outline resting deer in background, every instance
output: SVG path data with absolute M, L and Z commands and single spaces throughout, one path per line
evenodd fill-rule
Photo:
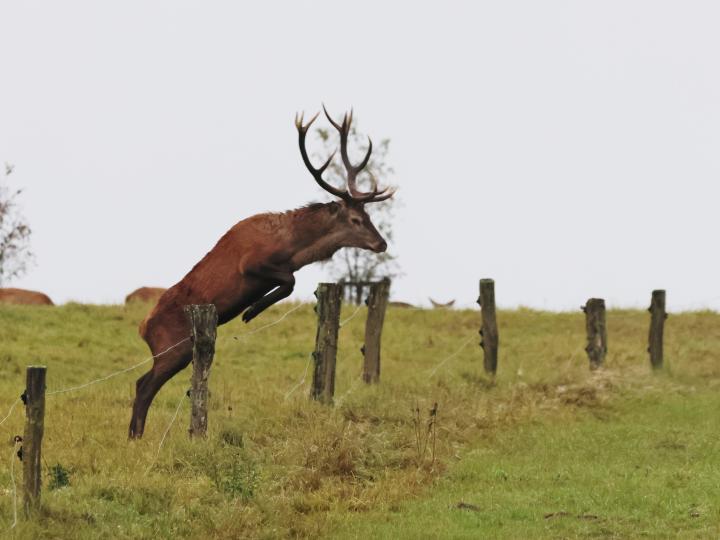
M 372 150 L 371 139 L 365 157 L 356 167 L 350 163 L 347 146 L 353 114 L 344 114 L 342 123 L 335 122 L 325 110 L 327 118 L 340 134 L 340 155 L 346 171 L 346 189 L 340 189 L 327 183 L 322 176 L 334 157 L 335 152 L 316 170 L 308 156 L 305 143 L 307 132 L 320 113 L 303 126 L 303 115 L 296 116 L 295 123 L 298 131 L 300 151 L 303 161 L 317 183 L 325 190 L 340 199 L 329 203 L 313 204 L 282 213 L 263 213 L 240 221 L 230 229 L 192 270 L 160 297 L 157 304 L 139 327 L 140 334 L 149 346 L 154 357 L 153 369 L 138 379 L 129 432 L 130 439 L 142 437 L 148 409 L 157 392 L 167 381 L 191 362 L 192 350 L 189 340 L 173 348 L 176 344 L 189 337 L 191 330 L 183 308 L 191 304 L 215 304 L 221 325 L 241 314 L 246 324 L 270 306 L 291 294 L 295 283 L 294 272 L 308 264 L 327 259 L 342 247 L 356 247 L 380 253 L 386 251 L 387 243 L 374 226 L 364 208 L 366 204 L 386 200 L 394 195 L 394 189 L 379 190 L 374 177 L 370 176 L 371 190 L 367 192 L 359 191 L 356 178 L 368 163 Z

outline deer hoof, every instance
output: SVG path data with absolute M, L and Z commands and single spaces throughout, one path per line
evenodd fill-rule
M 251 305 L 242 315 L 242 320 L 246 323 L 250 322 L 257 314 L 256 310 L 254 305 Z

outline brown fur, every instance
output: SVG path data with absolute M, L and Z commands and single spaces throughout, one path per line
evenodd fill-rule
M 126 305 L 132 302 L 144 302 L 142 303 L 156 302 L 167 289 L 166 288 L 152 287 L 140 287 L 126 296 L 125 301 Z
M 390 301 L 388 305 L 392 307 L 403 308 L 416 308 L 416 306 L 406 302 L 398 301 Z
M 0 303 L 22 305 L 54 305 L 51 299 L 43 293 L 35 291 L 13 288 L 0 288 Z
M 340 247 L 357 247 L 380 252 L 386 250 L 386 243 L 372 224 L 361 203 L 338 201 L 330 203 L 311 205 L 287 212 L 259 214 L 238 222 L 217 243 L 179 282 L 167 290 L 140 326 L 140 333 L 156 357 L 152 370 L 137 381 L 135 402 L 129 432 L 131 438 L 140 437 L 143 432 L 147 411 L 156 393 L 164 383 L 191 362 L 191 347 L 189 341 L 165 353 L 167 349 L 191 335 L 183 307 L 192 304 L 214 304 L 218 310 L 219 324 L 223 324 L 243 313 L 243 321 L 248 322 L 272 304 L 290 295 L 294 286 L 294 272 L 308 264 L 331 257 Z

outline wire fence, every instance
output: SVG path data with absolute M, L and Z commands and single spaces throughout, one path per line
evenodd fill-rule
M 86 388 L 95 384 L 106 381 L 120 375 L 134 370 L 165 354 L 191 340 L 191 337 L 186 337 L 162 351 L 143 360 L 129 367 L 116 371 L 104 376 L 87 382 L 83 384 L 46 392 L 46 396 L 68 393 Z M 9 529 L 14 529 L 17 524 L 17 491 L 14 473 L 14 464 L 21 438 L 17 436 L 10 459 L 11 488 L 13 503 L 13 521 Z M 157 461 L 167 436 L 176 420 L 187 393 L 183 393 L 165 430 L 159 442 L 154 458 L 145 471 L 146 476 Z M 254 334 L 281 323 L 292 313 L 300 309 L 305 304 L 298 304 L 276 320 L 251 331 L 237 336 L 233 336 L 235 340 Z M 18 403 L 23 401 L 21 396 L 12 403 L 7 413 L 0 421 L 0 427 L 10 418 Z M 358 309 L 346 322 L 357 314 Z
M 129 367 L 121 369 L 104 376 L 79 385 L 59 389 L 46 392 L 45 396 L 50 396 L 67 393 L 83 389 L 88 387 L 111 379 L 122 374 L 132 371 L 164 355 L 183 344 L 191 340 L 190 335 L 158 353 L 148 357 L 141 361 Z M 279 319 L 246 333 L 232 337 L 236 340 L 240 338 L 254 334 L 278 324 L 284 320 L 287 316 L 301 308 L 305 304 L 299 304 L 282 315 Z M 7 413 L 0 421 L 0 427 L 9 419 L 17 405 L 22 399 L 18 397 L 11 405 Z
M 447 362 L 461 353 L 463 349 L 477 337 L 471 336 L 461 344 L 459 348 L 449 355 L 444 358 L 429 372 L 428 379 L 432 378 L 440 368 L 444 366 Z M 360 375 L 354 379 L 349 388 L 335 400 L 336 405 L 341 405 L 344 400 L 353 392 L 354 392 L 363 380 L 363 374 L 361 370 Z
M 257 333 L 268 328 L 276 325 L 283 321 L 288 316 L 299 309 L 305 305 L 301 303 L 294 307 L 288 311 L 275 321 L 248 332 L 234 336 L 233 337 L 234 340 L 239 340 L 243 338 Z
M 293 386 L 284 396 L 284 401 L 287 401 L 290 396 L 299 388 L 306 382 L 308 372 L 310 366 L 312 362 L 312 356 L 309 356 L 305 366 L 304 372 L 301 378 L 298 383 Z M 358 314 L 362 308 L 362 304 L 360 304 L 350 316 L 343 320 L 339 324 L 339 329 L 341 329 L 354 319 Z
M 442 359 L 429 373 L 427 378 L 430 379 L 448 362 L 457 356 L 473 341 L 477 338 L 473 335 L 466 340 L 453 352 Z M 299 381 L 288 390 L 284 395 L 284 399 L 286 402 L 294 392 L 306 383 L 309 369 L 312 362 L 311 355 L 305 365 L 303 374 Z M 363 380 L 363 374 L 361 369 L 360 374 L 355 378 L 348 389 L 335 400 L 335 404 L 339 405 L 353 392 L 354 392 Z M 357 316 L 363 306 L 359 305 L 349 317 L 340 322 L 339 327 L 343 327 Z
M 66 393 L 82 389 L 98 383 L 106 381 L 116 376 L 133 370 L 153 360 L 162 356 L 186 342 L 190 341 L 191 337 L 187 337 L 157 354 L 149 357 L 142 361 L 132 366 L 112 373 L 108 375 L 88 382 L 77 386 L 69 387 L 53 391 L 47 392 L 45 396 L 50 396 L 58 394 Z
M 111 379 L 118 376 L 132 371 L 164 355 L 192 339 L 188 336 L 157 354 L 150 356 L 135 364 L 82 384 L 49 391 L 45 395 L 50 396 L 77 391 Z M 260 327 L 244 333 L 232 336 L 233 339 L 238 341 L 249 336 L 256 334 L 281 323 L 290 315 L 306 305 L 301 303 L 287 311 L 277 319 Z M 432 377 L 449 361 L 458 355 L 475 337 L 471 336 L 455 351 L 439 362 L 429 373 L 428 378 Z M 309 369 L 312 359 L 310 358 L 306 364 L 302 376 L 299 381 L 284 394 L 285 401 L 300 387 L 306 382 Z M 358 316 L 363 307 L 362 303 L 345 319 L 338 324 L 341 329 Z M 10 418 L 15 408 L 22 399 L 18 398 L 11 405 L 7 413 L 0 421 L 0 427 Z M 607 315 L 609 324 L 614 320 L 628 318 L 637 318 L 636 314 L 611 314 Z M 340 399 L 354 390 L 362 376 L 361 374 L 351 387 Z
M 57 389 L 46 392 L 45 396 L 52 396 L 74 392 L 109 380 L 134 370 L 166 354 L 192 340 L 189 335 L 158 353 L 148 357 L 135 364 L 81 384 Z M 147 476 L 159 460 L 164 445 L 178 417 L 188 393 L 183 392 L 160 439 L 152 460 L 145 470 Z M 22 437 L 17 436 L 12 451 L 9 465 L 12 500 L 12 515 L 13 519 L 10 529 L 14 529 L 17 524 L 17 489 L 15 477 L 15 460 L 21 450 Z M 430 380 L 452 360 L 460 355 L 477 336 L 473 334 L 462 341 L 458 347 L 438 361 L 433 368 L 418 374 L 421 376 L 426 375 L 426 380 Z M 243 333 L 230 336 L 233 340 L 238 341 L 281 324 L 293 313 L 307 305 L 299 303 L 281 315 L 278 319 Z M 606 319 L 609 326 L 615 321 L 631 319 L 640 320 L 638 312 L 608 309 L 606 313 Z M 285 402 L 300 388 L 306 383 L 312 362 L 312 356 L 309 356 L 300 379 L 284 395 Z M 358 377 L 354 377 L 347 390 L 335 399 L 335 405 L 341 405 L 363 382 L 363 374 L 362 369 Z M 364 306 L 361 304 L 347 317 L 339 322 L 339 330 L 343 329 L 360 314 Z M 0 426 L 4 425 L 12 416 L 19 402 L 24 401 L 24 395 L 13 401 L 4 417 L 0 421 Z
M 192 339 L 188 336 L 160 352 L 126 368 L 121 369 L 85 383 L 58 389 L 47 392 L 46 397 L 74 392 L 107 381 L 125 373 L 130 372 L 168 353 Z M 177 404 L 159 442 L 152 461 L 145 470 L 145 476 L 149 473 L 158 460 L 165 442 L 177 418 L 187 395 L 185 391 Z M 14 464 L 21 438 L 16 436 L 12 453 L 10 466 L 11 488 L 13 503 L 13 521 L 9 529 L 15 528 L 17 524 L 17 490 L 14 471 Z M 237 341 L 275 326 L 286 320 L 288 316 L 302 308 L 306 304 L 298 304 L 273 321 L 248 332 L 232 336 L 233 339 Z M 296 391 L 306 383 L 312 360 L 311 355 L 305 365 L 302 377 L 284 395 L 284 400 L 288 400 Z M 455 351 L 440 361 L 430 373 L 427 378 L 431 377 L 449 361 L 460 353 L 475 337 L 471 336 Z M 336 403 L 341 404 L 345 398 L 357 389 L 362 380 L 362 372 L 353 382 L 345 393 L 337 398 Z M 339 329 L 343 329 L 359 315 L 364 305 L 359 305 L 348 317 L 339 322 Z M 5 416 L 0 421 L 1 427 L 12 415 L 17 406 L 23 400 L 21 396 L 13 402 Z

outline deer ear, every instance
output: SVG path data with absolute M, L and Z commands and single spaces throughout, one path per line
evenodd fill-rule
M 330 214 L 333 215 L 337 214 L 339 212 L 340 206 L 337 202 L 333 202 L 331 203 L 330 203 L 328 209 L 329 207 Z

